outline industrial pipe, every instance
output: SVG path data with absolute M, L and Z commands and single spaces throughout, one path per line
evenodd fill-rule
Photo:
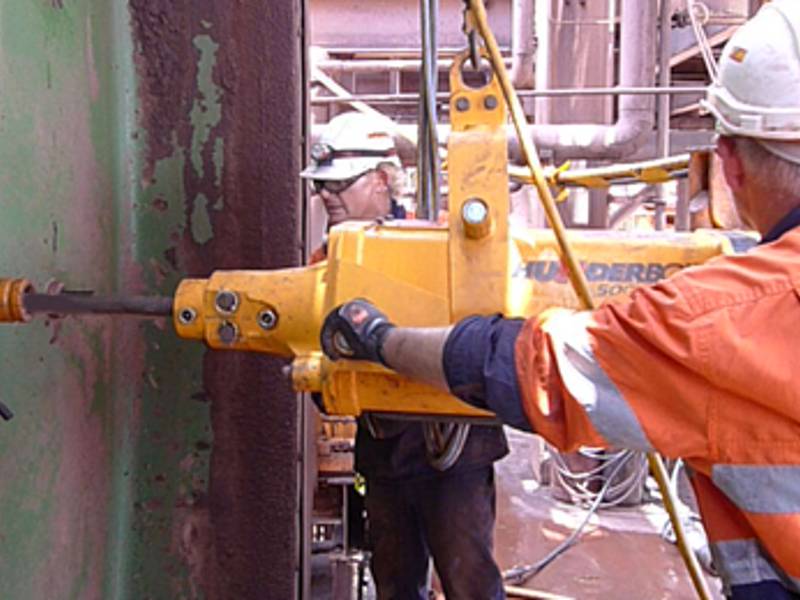
M 536 42 L 534 34 L 534 17 L 533 0 L 512 0 L 512 33 L 511 48 L 512 60 L 510 72 L 511 81 L 516 89 L 529 89 L 534 87 L 534 69 L 536 46 Z
M 523 98 L 554 97 L 580 97 L 608 95 L 612 96 L 627 95 L 647 95 L 662 96 L 704 94 L 707 88 L 703 86 L 639 87 L 615 87 L 592 87 L 518 90 L 518 97 Z M 349 94 L 343 97 L 337 96 L 316 96 L 309 100 L 312 105 L 346 104 L 355 102 L 378 103 L 418 103 L 420 95 L 416 93 L 366 93 L 364 94 Z M 435 96 L 438 102 L 447 102 L 450 96 L 449 92 L 440 92 Z
M 609 125 L 585 124 L 544 124 L 532 125 L 528 129 L 536 146 L 541 149 L 553 151 L 556 160 L 575 159 L 599 159 L 622 160 L 635 154 L 655 125 L 654 98 L 648 95 L 623 94 L 619 97 L 617 122 Z M 622 11 L 620 53 L 620 77 L 619 86 L 623 88 L 650 88 L 654 86 L 656 58 L 656 27 L 658 19 L 657 0 L 622 0 Z M 415 154 L 413 142 L 416 137 L 416 125 L 397 125 L 396 132 L 399 153 L 404 162 L 410 164 Z M 521 150 L 513 129 L 509 127 L 509 149 L 512 157 L 521 158 Z M 441 127 L 440 138 L 444 144 L 450 127 Z
M 535 125 L 530 128 L 534 142 L 539 149 L 551 149 L 558 160 L 571 159 L 604 159 L 619 160 L 633 155 L 654 127 L 654 99 L 649 96 L 623 95 L 619 97 L 617 122 L 610 125 L 582 124 Z M 623 87 L 651 87 L 654 83 L 656 48 L 657 0 L 622 0 L 619 83 Z M 512 142 L 510 146 L 512 155 L 520 156 L 519 145 Z
M 315 62 L 314 66 L 326 72 L 342 72 L 362 74 L 384 73 L 388 71 L 413 72 L 419 72 L 422 67 L 422 61 L 418 59 L 333 59 L 325 58 Z M 438 59 L 438 70 L 448 72 L 453 62 L 452 58 Z M 507 60 L 507 64 L 513 66 L 513 61 Z

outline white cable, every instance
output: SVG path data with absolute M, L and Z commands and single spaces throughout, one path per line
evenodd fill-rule
M 602 488 L 597 494 L 582 521 L 576 529 L 562 542 L 541 559 L 532 564 L 517 566 L 503 572 L 503 581 L 515 584 L 522 584 L 538 574 L 576 543 L 580 535 L 592 516 L 601 506 L 603 499 L 610 488 L 613 480 L 631 458 L 635 457 L 636 453 L 624 451 L 617 453 L 615 465 Z
M 567 465 L 563 457 L 556 452 L 553 456 L 554 473 L 558 483 L 567 493 L 573 503 L 584 505 L 594 503 L 601 493 L 610 500 L 602 499 L 600 507 L 609 507 L 619 505 L 642 487 L 648 471 L 646 456 L 642 453 L 625 450 L 608 452 L 589 449 L 581 449 L 580 454 L 601 464 L 585 471 L 576 471 Z M 612 481 L 608 474 L 610 468 L 616 475 L 618 463 L 637 461 L 637 465 L 621 481 Z M 600 493 L 592 490 L 593 484 L 605 482 Z
M 718 68 L 711 48 L 703 26 L 709 20 L 711 13 L 706 5 L 696 0 L 687 0 L 688 4 L 688 13 L 699 49 L 712 83 L 718 82 Z

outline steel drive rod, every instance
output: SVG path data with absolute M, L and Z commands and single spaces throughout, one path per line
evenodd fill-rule
M 118 314 L 148 316 L 171 316 L 173 308 L 173 297 L 154 297 L 132 296 L 127 297 L 109 296 L 99 296 L 89 293 L 80 293 L 68 292 L 52 295 L 48 294 L 28 293 L 23 296 L 24 309 L 30 314 L 41 313 L 65 315 L 70 314 Z

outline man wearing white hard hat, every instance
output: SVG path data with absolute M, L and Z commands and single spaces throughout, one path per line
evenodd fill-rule
M 772 0 L 738 30 L 723 50 L 717 79 L 710 87 L 705 105 L 717 119 L 719 155 L 742 221 L 761 233 L 761 244 L 742 255 L 721 257 L 633 293 L 629 301 L 606 305 L 594 311 L 552 309 L 527 320 L 475 316 L 447 328 L 409 329 L 394 327 L 389 317 L 365 301 L 355 300 L 331 311 L 320 335 L 324 351 L 333 358 L 343 358 L 331 340 L 345 334 L 352 351 L 346 358 L 378 361 L 405 375 L 439 386 L 474 405 L 491 409 L 507 424 L 542 435 L 560 449 L 611 446 L 658 452 L 670 458 L 682 457 L 688 466 L 725 595 L 736 600 L 774 600 L 800 597 L 800 268 L 800 0 Z M 349 317 L 356 310 L 363 318 L 356 323 Z
M 395 201 L 397 174 L 401 166 L 389 128 L 392 123 L 353 112 L 336 116 L 327 124 L 319 142 L 311 147 L 312 164 L 299 175 L 303 178 L 310 180 L 314 192 L 323 201 L 328 217 L 328 226 L 332 227 L 347 220 L 370 220 L 387 216 L 404 218 L 406 211 Z
M 366 417 L 359 420 L 355 449 L 355 468 L 365 479 L 371 566 L 379 600 L 428 600 L 431 559 L 448 600 L 496 600 L 504 598 L 502 577 L 492 555 L 495 514 L 494 462 L 508 453 L 507 443 L 501 426 L 473 426 L 467 428 L 386 418 Z M 312 181 L 312 187 L 325 206 L 330 227 L 348 220 L 372 220 L 385 217 L 405 218 L 405 210 L 396 202 L 400 165 L 391 133 L 391 122 L 357 113 L 345 113 L 332 119 L 311 151 L 312 163 L 300 176 Z M 324 260 L 324 246 L 311 260 Z M 444 444 L 434 442 L 440 437 L 447 438 Z

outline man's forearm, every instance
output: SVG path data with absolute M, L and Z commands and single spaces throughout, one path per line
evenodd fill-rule
M 474 406 L 491 410 L 506 423 L 522 429 L 530 430 L 530 425 L 524 413 L 516 372 L 515 345 L 524 321 L 517 319 L 505 319 L 498 315 L 483 317 L 478 316 L 468 317 L 449 327 L 429 328 L 399 328 L 392 324 L 386 315 L 365 299 L 355 299 L 333 309 L 326 317 L 320 335 L 320 344 L 325 354 L 332 359 L 368 360 L 382 363 L 403 375 L 447 391 Z
M 453 327 L 431 328 L 398 328 L 393 329 L 388 332 L 381 348 L 381 355 L 385 362 L 394 370 L 403 375 L 439 388 L 449 392 L 449 388 L 443 365 L 444 346 Z
M 521 429 L 531 430 L 523 411 L 515 371 L 514 344 L 523 321 L 507 320 L 497 317 L 470 317 L 453 326 L 445 328 L 395 328 L 388 332 L 380 353 L 388 366 L 407 377 L 424 382 L 449 392 L 476 407 L 492 410 L 506 423 Z

